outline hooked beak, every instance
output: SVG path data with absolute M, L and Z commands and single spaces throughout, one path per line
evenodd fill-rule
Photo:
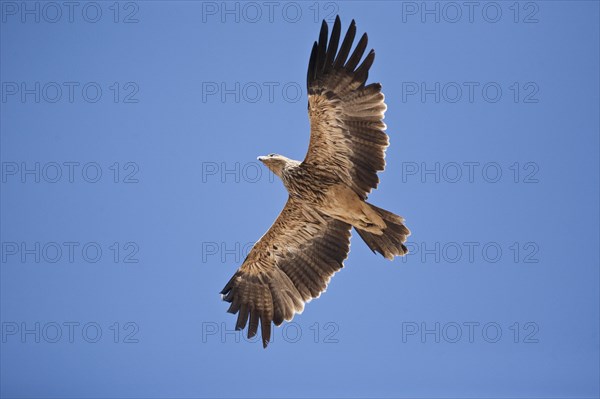
M 261 156 L 257 157 L 257 160 L 263 162 L 264 164 L 264 161 L 268 158 L 265 156 Z

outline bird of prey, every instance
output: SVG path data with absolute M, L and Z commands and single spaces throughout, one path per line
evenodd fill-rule
M 272 323 L 278 326 L 304 310 L 304 304 L 324 292 L 332 276 L 341 269 L 349 251 L 352 226 L 373 252 L 377 252 L 389 259 L 408 253 L 404 243 L 410 233 L 401 217 L 366 202 L 367 196 L 379 183 L 377 173 L 385 168 L 385 151 L 389 144 L 383 120 L 386 107 L 380 83 L 366 84 L 369 70 L 373 63 L 375 54 L 372 49 L 359 65 L 369 41 L 365 32 L 351 54 L 357 26 L 352 21 L 338 50 L 342 23 L 337 16 L 328 42 L 328 24 L 323 20 L 318 41 L 313 44 L 307 73 L 308 111 L 310 122 L 310 142 L 304 161 L 296 161 L 277 154 L 271 154 L 257 158 L 281 179 L 289 195 L 286 205 L 270 228 L 253 247 L 242 264 L 221 292 L 223 300 L 231 304 L 227 312 L 238 314 L 236 330 L 244 329 L 249 319 L 248 338 L 256 336 L 260 320 L 263 347 L 267 347 L 270 340 Z

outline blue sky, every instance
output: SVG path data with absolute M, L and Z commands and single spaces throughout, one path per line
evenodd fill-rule
M 389 1 L 236 3 L 177 1 L 51 3 L 2 1 L 0 30 L 1 282 L 1 396 L 6 397 L 487 397 L 597 397 L 599 393 L 599 183 L 599 7 L 596 1 L 481 2 L 397 2 Z M 344 30 L 353 18 L 360 33 L 366 32 L 377 55 L 369 79 L 383 83 L 391 145 L 387 152 L 387 168 L 369 201 L 404 216 L 413 233 L 409 240 L 410 256 L 390 262 L 372 254 L 356 235 L 345 268 L 333 278 L 327 291 L 291 323 L 276 329 L 268 350 L 232 331 L 236 321 L 218 295 L 253 243 L 266 231 L 285 203 L 285 189 L 255 158 L 273 152 L 302 160 L 308 143 L 305 78 L 310 50 L 322 20 L 340 14 Z

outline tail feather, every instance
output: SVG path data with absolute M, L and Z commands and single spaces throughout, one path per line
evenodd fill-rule
M 373 205 L 369 204 L 370 207 L 380 215 L 385 222 L 386 226 L 380 235 L 355 228 L 360 236 L 374 253 L 377 252 L 381 254 L 386 258 L 391 260 L 396 256 L 402 256 L 408 253 L 408 250 L 404 243 L 410 234 L 409 230 L 404 224 L 404 219 L 401 217 L 383 209 L 377 207 Z

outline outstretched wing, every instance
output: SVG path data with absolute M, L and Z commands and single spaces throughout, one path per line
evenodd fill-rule
M 368 193 L 379 184 L 377 173 L 385 168 L 385 150 L 389 144 L 388 136 L 384 133 L 386 126 L 383 120 L 386 107 L 380 83 L 365 85 L 370 67 L 373 63 L 375 55 L 374 50 L 370 51 L 362 63 L 358 66 L 366 48 L 368 39 L 366 33 L 361 37 L 352 55 L 348 58 L 356 32 L 356 27 L 353 19 L 338 52 L 341 26 L 339 16 L 334 24 L 328 45 L 328 25 L 323 21 L 318 42 L 314 43 L 308 68 L 307 81 L 309 100 L 308 109 L 311 126 L 311 134 L 309 147 L 304 163 L 316 165 L 332 171 L 355 191 L 361 198 L 366 199 Z
M 281 213 L 268 231 L 254 246 L 241 266 L 221 292 L 224 300 L 231 303 L 228 313 L 239 313 L 236 325 L 236 331 L 245 328 L 249 318 L 248 338 L 255 337 L 260 319 L 263 344 L 266 348 L 271 336 L 271 321 L 280 326 L 284 320 L 291 320 L 295 313 L 302 312 L 305 302 L 317 297 L 325 290 L 332 275 L 343 267 L 343 262 L 349 252 L 350 238 L 350 225 L 327 216 L 307 207 L 302 203 L 290 197 Z

